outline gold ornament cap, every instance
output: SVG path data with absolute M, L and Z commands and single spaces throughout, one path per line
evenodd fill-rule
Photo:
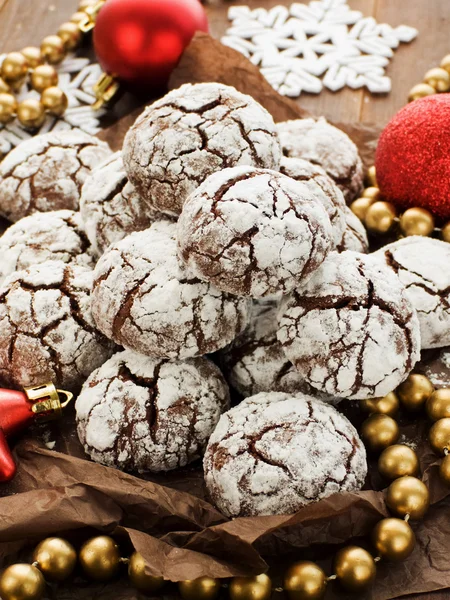
M 31 411 L 41 419 L 50 420 L 56 419 L 60 417 L 63 409 L 70 403 L 73 398 L 73 394 L 69 391 L 57 389 L 53 383 L 49 382 L 38 386 L 25 387 L 24 391 L 28 399 L 32 404 Z M 62 403 L 60 396 L 65 397 Z

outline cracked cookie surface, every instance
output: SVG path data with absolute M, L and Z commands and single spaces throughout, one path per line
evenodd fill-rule
M 283 153 L 286 157 L 302 158 L 322 167 L 341 190 L 347 203 L 358 197 L 363 188 L 363 182 L 364 176 L 363 165 L 356 146 L 350 138 L 342 131 L 328 123 L 324 117 L 309 118 L 287 121 L 278 124 L 277 128 Z
M 412 236 L 397 241 L 384 247 L 372 255 L 386 263 L 396 274 L 405 287 L 407 296 L 414 307 L 417 311 L 421 329 L 421 349 L 437 348 L 450 345 L 450 245 L 440 240 L 416 236 Z
M 113 153 L 106 143 L 80 130 L 67 131 L 52 132 L 34 137 L 23 142 L 9 153 L 0 164 L 0 215 L 9 220 L 14 222 L 35 212 L 46 212 L 64 209 L 78 210 L 81 188 L 91 170 Z
M 205 479 L 210 498 L 227 517 L 254 516 L 294 513 L 306 504 L 325 498 L 336 492 L 357 490 L 362 487 L 367 473 L 366 452 L 356 430 L 348 420 L 333 407 L 304 394 L 262 393 L 247 399 L 223 415 L 209 441 L 204 460 Z
M 153 221 L 161 217 L 160 213 L 150 209 L 129 181 L 124 169 L 121 153 L 117 152 L 107 161 L 95 168 L 83 186 L 80 201 L 80 210 L 87 234 L 93 248 L 98 256 L 102 255 L 109 245 L 119 241 L 132 232 L 140 231 L 149 227 Z
M 34 265 L 7 278 L 0 289 L 0 381 L 7 386 L 20 387 L 41 384 L 46 381 L 54 381 L 58 386 L 74 391 L 78 390 L 88 375 L 108 358 L 114 350 L 114 345 L 97 330 L 91 315 L 90 294 L 92 285 L 93 271 L 89 268 L 73 264 L 69 265 L 59 261 L 50 261 Z
M 176 224 L 166 221 L 157 221 L 147 230 L 131 234 L 108 249 L 96 265 L 92 304 L 93 315 L 100 330 L 108 337 L 124 347 L 146 355 L 170 358 L 188 358 L 213 352 L 227 345 L 245 328 L 248 322 L 250 304 L 247 300 L 222 292 L 210 284 L 197 279 L 179 263 L 176 250 Z
M 143 472 L 148 471 L 155 472 L 166 471 L 184 466 L 202 456 L 208 440 L 221 415 L 229 407 L 229 391 L 220 371 L 212 362 L 204 358 L 189 359 L 185 361 L 170 361 L 162 359 L 153 359 L 127 351 L 116 354 L 91 375 L 84 385 L 76 403 L 77 425 L 79 438 L 89 456 L 95 461 L 124 470 Z
M 201 279 L 209 281 L 221 289 L 237 295 L 257 297 L 266 297 L 280 292 L 286 293 L 311 275 L 323 261 L 330 249 L 332 230 L 325 208 L 309 186 L 277 172 L 249 167 L 235 167 L 211 175 L 186 201 L 178 223 L 178 244 L 180 256 L 190 270 Z
M 420 357 L 420 328 L 418 318 L 402 284 L 390 268 L 375 259 L 368 256 L 347 251 L 341 254 L 332 253 L 307 283 L 283 299 L 280 309 L 278 338 L 283 345 L 285 353 L 308 383 L 321 391 L 344 398 L 359 399 L 384 396 L 404 381 Z
M 17 222 L 9 227 L 0 239 L 0 283 L 9 275 L 17 271 L 25 269 L 34 264 L 38 264 L 50 260 L 60 260 L 66 263 L 74 263 L 87 266 L 94 266 L 94 261 L 89 243 L 79 213 L 67 210 L 44 213 L 36 213 Z
M 124 142 L 123 155 L 126 170 L 131 181 L 150 206 L 171 216 L 177 216 L 181 211 L 185 200 L 208 176 L 217 171 L 238 165 L 247 165 L 278 170 L 281 156 L 281 151 L 275 125 L 270 114 L 250 96 L 242 94 L 231 87 L 216 83 L 187 84 L 171 92 L 147 108 L 128 132 Z
M 342 238 L 335 249 L 339 252 L 343 252 L 347 250 L 366 254 L 369 250 L 369 242 L 366 230 L 359 218 L 352 212 L 350 208 L 346 206 L 344 209 L 345 229 Z

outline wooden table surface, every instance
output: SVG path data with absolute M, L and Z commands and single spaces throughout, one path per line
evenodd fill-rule
M 438 65 L 442 57 L 450 52 L 450 0 L 349 0 L 350 7 L 362 11 L 365 16 L 374 16 L 378 22 L 384 22 L 394 26 L 405 24 L 416 27 L 419 31 L 419 37 L 410 44 L 402 44 L 396 51 L 386 73 L 392 78 L 393 88 L 389 95 L 374 96 L 365 91 L 344 89 L 336 93 L 325 91 L 318 96 L 303 94 L 297 102 L 315 114 L 322 114 L 337 122 L 351 122 L 358 121 L 383 125 L 405 104 L 409 89 L 422 80 L 424 73 L 430 68 Z M 38 45 L 44 36 L 55 32 L 58 26 L 76 10 L 78 0 L 0 0 L 0 53 L 17 50 L 27 45 Z M 278 4 L 289 4 L 291 0 L 245 0 L 230 2 L 221 2 L 217 0 L 217 4 L 208 6 L 211 34 L 219 38 L 227 28 L 227 10 L 230 5 L 247 4 L 252 7 L 269 8 Z M 448 592 L 418 595 L 410 598 L 420 600 L 448 600 L 450 596 Z

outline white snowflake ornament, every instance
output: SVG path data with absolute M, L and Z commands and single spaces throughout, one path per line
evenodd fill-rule
M 221 42 L 239 51 L 257 65 L 270 84 L 283 95 L 297 98 L 303 91 L 318 94 L 325 87 L 336 92 L 346 86 L 355 89 L 366 87 L 371 93 L 388 93 L 391 89 L 391 81 L 384 71 L 400 42 L 411 42 L 418 33 L 416 29 L 404 25 L 394 28 L 386 24 L 380 24 L 372 17 L 364 17 L 361 12 L 353 10 L 349 7 L 346 0 L 316 0 L 306 4 L 294 3 L 290 7 L 276 6 L 269 10 L 261 8 L 252 10 L 247 6 L 234 6 L 229 9 L 228 16 L 232 23 Z

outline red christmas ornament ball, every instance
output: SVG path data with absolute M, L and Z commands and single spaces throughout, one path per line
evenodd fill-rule
M 437 217 L 444 219 L 450 218 L 450 94 L 440 94 L 419 99 L 407 105 L 394 116 L 382 133 L 377 148 L 375 161 L 377 181 L 382 194 L 388 200 L 403 209 L 414 206 L 418 206 L 429 210 Z
M 94 48 L 103 70 L 135 88 L 146 89 L 160 88 L 166 84 L 172 71 L 178 62 L 183 51 L 190 42 L 196 31 L 208 32 L 208 23 L 205 11 L 198 0 L 108 0 L 98 14 L 93 37 Z

